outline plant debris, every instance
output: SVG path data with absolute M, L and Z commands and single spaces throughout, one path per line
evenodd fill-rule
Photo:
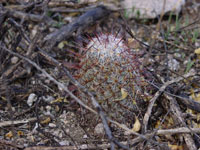
M 111 0 L 107 1 L 72 1 L 64 0 L 24 1 L 2 0 L 0 7 L 0 128 L 0 149 L 26 150 L 53 149 L 57 150 L 82 149 L 168 149 L 179 150 L 184 149 L 195 150 L 200 148 L 200 49 L 200 23 L 199 8 L 200 4 L 198 0 L 186 1 L 179 14 L 164 14 L 154 19 L 128 18 L 125 10 L 121 8 L 120 1 Z

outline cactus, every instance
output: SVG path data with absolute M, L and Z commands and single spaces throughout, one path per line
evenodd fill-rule
M 106 112 L 107 112 L 108 116 L 124 122 L 127 114 L 131 114 L 136 107 L 133 101 L 135 100 L 135 95 L 139 88 L 138 84 L 141 84 L 143 78 L 141 72 L 140 62 L 137 57 L 136 52 L 128 47 L 123 38 L 119 38 L 117 35 L 107 34 L 99 34 L 92 38 L 85 48 L 83 50 L 83 55 L 80 61 L 80 68 L 75 74 L 76 79 L 83 85 L 91 92 L 93 92 L 96 98 Z M 87 97 L 80 93 L 80 98 L 86 102 L 89 102 Z

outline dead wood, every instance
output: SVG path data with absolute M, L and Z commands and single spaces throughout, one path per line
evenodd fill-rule
M 49 34 L 44 38 L 44 40 L 46 43 L 46 49 L 47 51 L 51 50 L 54 45 L 55 47 L 55 44 L 61 41 L 70 37 L 76 30 L 82 31 L 86 28 L 100 20 L 104 18 L 108 17 L 109 13 L 109 11 L 106 7 L 102 6 L 99 6 L 93 9 L 88 11 L 82 15 L 77 19 L 74 22 L 70 23 L 69 24 L 64 26 L 60 29 L 59 30 Z

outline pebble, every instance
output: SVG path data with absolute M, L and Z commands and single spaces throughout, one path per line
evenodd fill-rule
M 56 124 L 52 123 L 49 123 L 49 127 L 53 127 L 52 128 L 56 127 Z
M 33 105 L 33 101 L 34 103 L 37 99 L 37 98 L 36 94 L 32 93 L 31 93 L 28 98 L 27 103 L 30 107 Z
M 19 60 L 19 58 L 15 56 L 11 58 L 11 62 L 12 64 L 16 64 Z
M 89 138 L 88 137 L 86 134 L 83 136 L 83 139 Z
M 62 146 L 67 146 L 71 143 L 68 141 L 62 141 L 58 143 Z
M 176 71 L 178 71 L 180 67 L 180 63 L 175 59 L 169 56 L 168 59 L 169 59 L 168 62 L 168 66 L 171 70 Z
M 94 130 L 94 133 L 98 135 L 102 135 L 105 134 L 104 127 L 102 123 L 98 123 L 100 124 L 97 124 Z
M 48 96 L 42 96 L 42 98 L 44 101 L 49 103 L 53 101 L 55 99 L 51 96 L 47 95 Z

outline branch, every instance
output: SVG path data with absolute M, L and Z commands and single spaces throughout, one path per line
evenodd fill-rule
M 49 34 L 44 38 L 44 42 L 46 41 L 48 42 L 44 44 L 47 46 L 45 46 L 47 51 L 51 50 L 56 43 L 62 41 L 65 37 L 65 39 L 70 37 L 72 34 L 72 33 L 76 31 L 80 28 L 83 30 L 90 25 L 95 23 L 103 18 L 107 17 L 109 14 L 109 10 L 104 6 L 99 6 L 95 8 L 88 11 L 82 15 L 77 19 L 75 21 L 64 26 L 58 30 L 54 32 Z
M 175 78 L 171 80 L 164 83 L 160 89 L 159 87 L 159 91 L 156 92 L 154 96 L 150 101 L 147 111 L 145 114 L 143 121 L 144 127 L 144 129 L 143 129 L 145 133 L 147 130 L 148 123 L 152 110 L 153 106 L 155 102 L 158 98 L 165 90 L 168 86 L 174 83 L 179 82 L 182 80 L 191 76 L 193 76 L 197 73 L 193 72 L 189 72 L 189 73 L 183 75 L 183 76 Z M 151 84 L 153 83 L 148 82 Z

